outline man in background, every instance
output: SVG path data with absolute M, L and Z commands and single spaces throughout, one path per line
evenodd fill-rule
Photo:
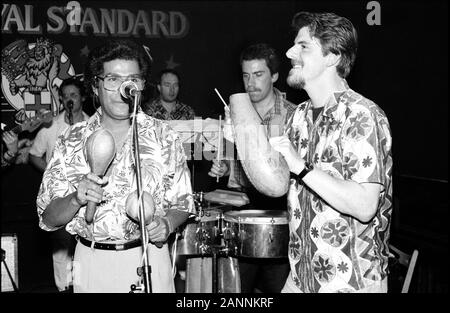
M 181 102 L 178 98 L 180 87 L 180 78 L 178 73 L 172 69 L 166 69 L 160 72 L 157 87 L 160 96 L 150 102 L 142 105 L 143 111 L 152 117 L 163 120 L 190 120 L 194 119 L 195 114 L 193 109 L 189 106 Z
M 30 150 L 29 160 L 39 171 L 44 172 L 52 154 L 57 138 L 68 127 L 82 121 L 86 120 L 90 117 L 83 111 L 83 102 L 86 100 L 83 83 L 75 78 L 70 78 L 63 81 L 60 86 L 59 93 L 60 99 L 64 107 L 64 111 L 54 118 L 49 126 L 41 128 L 37 134 Z M 75 242 L 73 237 L 63 228 L 51 233 L 52 247 L 52 253 L 55 284 L 59 291 L 67 290 L 70 286 L 72 281 L 72 261 Z
M 262 43 L 250 46 L 241 53 L 240 61 L 242 70 L 242 77 L 245 90 L 248 94 L 255 110 L 261 118 L 262 122 L 267 128 L 268 137 L 279 135 L 296 108 L 294 104 L 290 103 L 278 89 L 273 86 L 278 79 L 279 59 L 274 49 L 266 44 Z M 289 272 L 289 264 L 287 258 L 271 259 L 239 258 L 239 265 L 241 280 L 241 292 L 250 293 L 257 291 L 279 293 L 282 288 Z M 240 161 L 236 160 L 229 161 L 225 160 L 219 161 L 214 160 L 209 175 L 215 177 L 229 175 L 228 187 L 243 191 L 248 195 L 250 202 L 248 209 L 263 210 L 287 210 L 286 197 L 274 198 L 263 195 L 251 184 L 243 169 Z M 271 132 L 278 128 L 278 133 L 272 134 Z

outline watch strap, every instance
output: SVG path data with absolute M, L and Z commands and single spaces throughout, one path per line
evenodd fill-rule
M 312 164 L 308 162 L 305 162 L 303 170 L 298 174 L 295 174 L 291 173 L 291 178 L 297 179 L 298 180 L 302 180 L 309 172 L 313 170 L 313 168 L 314 168 Z

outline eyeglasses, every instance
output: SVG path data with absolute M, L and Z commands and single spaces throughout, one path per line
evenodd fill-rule
M 95 76 L 99 79 L 103 80 L 104 84 L 103 83 L 103 88 L 110 91 L 116 91 L 119 89 L 123 82 L 127 81 L 131 81 L 135 83 L 137 86 L 139 90 L 143 90 L 145 85 L 145 79 L 144 79 L 140 76 L 124 76 L 114 75 L 108 74 L 110 75 L 102 76 Z

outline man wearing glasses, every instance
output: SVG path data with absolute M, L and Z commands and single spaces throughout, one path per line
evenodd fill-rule
M 53 231 L 67 224 L 66 230 L 78 238 L 74 259 L 74 292 L 129 292 L 131 284 L 138 285 L 141 280 L 136 271 L 142 266 L 143 253 L 140 240 L 141 236 L 139 225 L 135 216 L 137 199 L 134 155 L 132 151 L 132 133 L 129 104 L 119 91 L 124 82 L 132 82 L 139 90 L 143 90 L 149 65 L 142 47 L 131 41 L 113 40 L 93 50 L 89 57 L 85 72 L 85 84 L 102 107 L 88 121 L 80 123 L 69 129 L 58 139 L 53 155 L 45 172 L 37 200 L 37 207 L 41 229 Z M 146 212 L 155 218 L 146 219 L 146 231 L 150 242 L 146 249 L 147 257 L 151 270 L 150 280 L 153 292 L 175 292 L 167 240 L 169 234 L 185 221 L 194 208 L 189 173 L 181 143 L 177 135 L 165 122 L 148 116 L 139 109 L 136 116 L 139 138 L 139 148 L 141 163 L 142 189 Z M 91 172 L 85 153 L 85 144 L 90 135 L 100 129 L 108 130 L 114 139 L 116 153 L 104 176 L 100 177 Z M 86 216 L 86 206 L 89 200 L 97 204 L 92 222 Z

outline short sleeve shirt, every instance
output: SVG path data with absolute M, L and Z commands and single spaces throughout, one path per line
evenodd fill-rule
M 57 139 L 69 125 L 65 119 L 65 113 L 62 113 L 53 119 L 52 124 L 48 127 L 42 127 L 38 132 L 29 153 L 37 157 L 41 157 L 45 154 L 47 163 L 49 162 Z M 82 112 L 83 116 L 83 120 L 87 120 L 89 117 L 86 113 Z
M 299 105 L 289 126 L 289 137 L 302 158 L 334 177 L 359 183 L 374 183 L 382 185 L 376 216 L 368 223 L 362 223 L 353 217 L 342 214 L 335 210 L 301 182 L 291 179 L 288 197 L 288 203 L 290 234 L 289 253 L 292 279 L 301 292 L 352 292 L 378 284 L 387 276 L 389 227 L 392 211 L 392 160 L 391 147 L 392 143 L 389 124 L 386 115 L 376 104 L 348 88 L 345 92 L 335 93 L 315 122 L 312 118 L 312 105 L 310 100 Z
M 175 209 L 188 212 L 195 212 L 189 171 L 186 164 L 186 158 L 177 134 L 166 122 L 152 118 L 140 111 L 137 116 L 143 190 L 151 194 L 154 200 L 156 216 L 164 216 L 169 209 Z M 139 225 L 126 216 L 125 204 L 129 194 L 136 190 L 136 186 L 134 170 L 134 157 L 132 151 L 132 132 L 130 127 L 127 138 L 121 149 L 117 152 L 109 170 L 108 183 L 103 187 L 105 200 L 98 204 L 92 224 L 87 224 L 85 220 L 86 206 L 82 206 L 72 220 L 67 224 L 66 229 L 69 233 L 78 235 L 96 241 L 126 241 L 140 238 Z M 50 202 L 56 198 L 64 197 L 74 192 L 83 176 L 91 171 L 85 155 L 84 147 L 87 139 L 92 133 L 101 128 L 100 119 L 100 113 L 96 113 L 87 121 L 75 124 L 69 128 L 58 138 L 53 155 L 44 173 L 37 199 L 37 210 L 41 228 L 45 230 L 53 230 L 43 223 L 42 215 Z
M 175 105 L 175 109 L 171 112 L 167 111 L 162 104 L 160 97 L 145 106 L 143 109 L 145 113 L 155 118 L 163 120 L 193 120 L 195 115 L 194 110 L 189 106 L 177 100 Z

